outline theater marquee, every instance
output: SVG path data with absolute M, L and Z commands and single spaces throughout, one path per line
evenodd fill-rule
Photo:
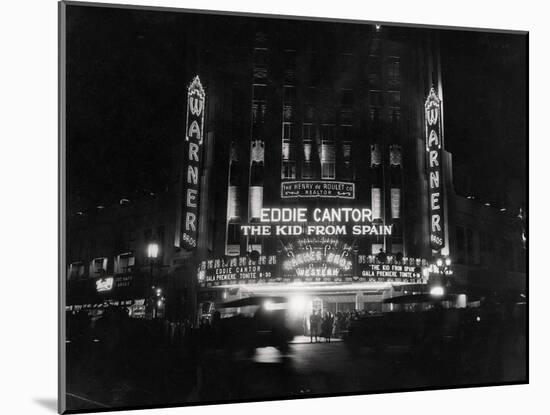
M 218 258 L 201 261 L 198 270 L 198 282 L 200 287 L 217 287 L 258 284 L 319 283 L 425 283 L 426 279 L 422 275 L 420 269 L 429 265 L 425 259 L 417 258 L 405 258 L 398 260 L 391 258 L 381 262 L 373 255 L 360 255 L 348 244 L 337 239 L 321 238 L 303 238 L 288 246 L 278 255 L 261 255 L 256 259 L 247 256 Z

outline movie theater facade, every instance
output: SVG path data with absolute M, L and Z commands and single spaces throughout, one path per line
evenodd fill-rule
M 183 141 L 175 240 L 181 259 L 194 266 L 199 310 L 209 310 L 208 305 L 252 295 L 285 295 L 306 297 L 309 307 L 336 312 L 355 309 L 382 309 L 381 300 L 407 292 L 426 292 L 434 259 L 451 255 L 449 244 L 447 195 L 451 192 L 451 155 L 444 150 L 443 93 L 437 38 L 426 34 L 412 36 L 410 31 L 375 25 L 352 25 L 336 33 L 314 23 L 285 22 L 288 30 L 274 32 L 267 24 L 252 32 L 246 47 L 231 50 L 240 65 L 237 71 L 229 65 L 207 65 L 210 69 L 194 78 L 189 87 L 186 121 L 186 136 Z

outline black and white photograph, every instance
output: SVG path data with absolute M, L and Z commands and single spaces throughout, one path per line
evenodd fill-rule
M 60 142 L 60 269 L 59 410 L 63 413 L 250 402 L 528 383 L 528 262 L 529 248 L 528 159 L 528 32 L 337 19 L 61 2 L 59 6 Z

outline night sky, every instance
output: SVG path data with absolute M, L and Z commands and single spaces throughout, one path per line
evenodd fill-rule
M 189 17 L 181 13 L 152 12 L 68 6 L 67 93 L 67 187 L 69 212 L 88 209 L 99 204 L 109 205 L 124 197 L 131 199 L 149 192 L 162 191 L 169 184 L 173 144 L 184 135 L 182 111 L 185 107 L 186 85 L 181 79 L 184 62 L 181 55 L 186 48 L 185 31 L 181 30 Z M 526 110 L 526 37 L 518 35 L 479 33 L 447 30 L 440 34 L 444 89 L 446 146 L 453 154 L 455 188 L 459 194 L 476 196 L 479 200 L 506 207 L 512 211 L 525 204 L 526 176 L 527 115 Z M 210 17 L 225 22 L 236 17 Z M 211 36 L 221 36 L 214 29 Z
M 515 210 L 524 205 L 527 188 L 526 166 L 527 154 L 527 77 L 527 41 L 525 36 L 506 34 L 492 34 L 457 31 L 441 31 L 442 75 L 444 84 L 445 136 L 447 149 L 453 154 L 453 169 L 456 191 L 461 194 L 474 196 L 482 201 Z

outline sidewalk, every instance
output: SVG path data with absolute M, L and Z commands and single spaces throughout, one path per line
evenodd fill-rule
M 311 340 L 309 336 L 299 335 L 294 337 L 294 339 L 289 343 L 294 344 L 299 344 L 310 343 L 310 339 Z M 342 338 L 331 338 L 330 340 L 331 344 L 333 342 L 342 342 Z M 320 337 L 318 337 L 318 343 L 325 343 L 325 339 Z

